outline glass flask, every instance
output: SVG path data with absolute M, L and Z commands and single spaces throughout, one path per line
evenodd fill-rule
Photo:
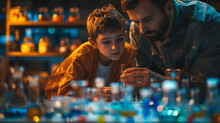
M 10 70 L 12 74 L 13 79 L 12 88 L 10 95 L 9 102 L 9 107 L 5 112 L 5 116 L 8 117 L 25 117 L 25 115 L 27 112 L 27 107 L 28 103 L 27 98 L 24 92 L 23 85 L 23 80 L 22 82 L 24 69 L 21 65 L 20 67 L 11 67 Z

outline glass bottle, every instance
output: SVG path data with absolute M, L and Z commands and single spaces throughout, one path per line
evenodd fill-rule
M 28 53 L 36 51 L 35 50 L 35 45 L 33 41 L 32 37 L 24 37 L 23 42 L 21 44 L 21 52 L 24 53 Z
M 95 79 L 95 83 L 97 90 L 97 98 L 98 98 L 96 102 L 95 101 L 95 106 L 94 113 L 101 114 L 106 114 L 107 112 L 107 106 L 106 108 L 107 103 L 104 98 L 103 92 L 104 88 L 105 82 L 103 78 L 98 77 Z
M 44 21 L 49 21 L 50 19 L 50 15 L 47 7 L 42 7 L 38 9 L 38 20 L 39 22 Z
M 27 98 L 24 92 L 23 87 L 23 80 L 22 82 L 24 69 L 21 65 L 20 67 L 11 67 L 10 70 L 12 74 L 13 80 L 12 89 L 10 94 L 9 103 L 9 107 L 5 112 L 5 116 L 8 117 L 25 117 L 25 115 L 27 112 L 27 107 L 28 103 Z
M 177 84 L 178 82 L 178 87 L 181 88 L 182 84 L 181 86 L 182 78 L 182 70 L 180 69 L 172 69 L 168 68 L 167 70 L 166 68 L 165 74 L 165 78 L 166 80 L 170 80 L 171 79 L 176 80 Z
M 70 81 L 71 85 L 71 86 L 73 90 L 73 96 L 74 94 L 73 98 L 74 102 L 70 102 L 71 104 L 70 108 L 71 108 L 70 110 L 73 116 L 78 116 L 82 114 L 86 113 L 87 107 L 89 102 L 88 101 L 88 97 L 86 96 L 87 94 L 87 89 L 88 81 L 86 80 L 72 80 Z
M 120 103 L 120 86 L 118 82 L 113 82 L 111 83 L 112 93 L 112 103 L 111 101 L 109 109 L 110 115 L 111 113 L 114 117 L 115 118 L 114 121 L 118 121 L 116 122 L 120 121 L 120 118 L 122 107 Z
M 158 122 L 158 118 L 157 113 L 151 106 L 151 97 L 153 93 L 153 90 L 149 88 L 142 88 L 141 90 L 140 88 L 141 102 L 141 106 L 142 110 L 141 112 L 143 120 L 142 123 L 143 121 L 146 122 Z M 140 117 L 139 121 L 141 119 Z
M 218 90 L 219 79 L 217 78 L 211 77 L 213 78 L 209 77 L 211 78 L 207 78 L 206 82 L 207 84 L 207 92 L 208 92 L 205 105 L 207 108 L 206 114 L 208 117 L 209 115 L 212 122 L 219 122 L 218 119 L 218 118 L 220 115 L 220 101 L 219 103 L 220 98 Z
M 64 11 L 63 7 L 54 7 L 53 12 L 52 20 L 53 22 L 57 22 L 64 21 L 65 17 L 64 19 Z
M 69 38 L 61 38 L 59 50 L 60 53 L 64 53 L 68 51 L 69 47 Z
M 48 36 L 44 36 L 40 38 L 38 45 L 38 52 L 40 53 L 44 53 L 48 52 L 50 45 L 50 41 Z
M 157 78 L 151 78 L 150 81 L 152 90 L 153 90 L 152 98 L 153 104 L 153 108 L 156 112 L 157 110 L 157 108 L 159 104 L 159 102 L 161 98 L 162 93 L 161 92 L 161 84 L 155 79 Z
M 80 16 L 79 9 L 78 7 L 71 7 L 69 10 L 69 14 L 68 21 L 70 22 L 74 22 L 80 20 Z
M 162 87 L 163 94 L 162 101 L 162 105 L 161 103 L 158 107 L 158 111 L 159 117 L 161 122 L 177 122 L 177 120 L 180 115 L 180 110 L 181 112 L 180 108 L 177 107 L 175 98 L 176 96 L 177 86 L 178 88 L 176 81 L 174 80 L 165 80 L 164 82 L 163 80 Z
M 28 86 L 29 104 L 30 103 L 28 107 L 28 112 L 27 110 L 26 118 L 29 120 L 33 120 L 34 122 L 36 118 L 38 119 L 43 115 L 41 111 L 40 104 L 40 93 L 39 80 L 39 76 L 37 75 L 35 76 L 28 76 L 29 85 Z
M 122 108 L 121 115 L 125 117 L 132 117 L 136 115 L 136 113 L 132 102 L 133 98 L 133 95 L 134 87 L 129 85 L 127 86 L 126 86 L 124 95 L 123 96 L 122 103 L 121 101 L 122 105 Z
M 199 93 L 200 89 L 198 88 L 191 88 L 190 91 L 190 99 L 188 108 L 189 114 L 188 121 L 192 121 L 196 122 L 195 121 L 199 122 L 202 119 L 204 119 L 206 112 L 205 113 L 206 108 L 205 106 L 199 103 Z
M 105 83 L 104 78 L 98 77 L 95 80 L 95 84 L 96 88 L 92 88 L 91 93 L 93 102 L 90 102 L 89 106 L 88 107 L 88 115 L 89 115 L 87 120 L 90 122 L 103 122 L 105 120 L 103 116 L 107 114 L 108 112 L 108 103 L 105 101 L 103 93 Z

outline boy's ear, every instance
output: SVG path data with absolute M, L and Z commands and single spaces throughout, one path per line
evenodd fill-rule
M 94 42 L 96 41 L 94 41 L 90 38 L 88 38 L 88 40 L 94 48 L 97 48 L 97 44 Z

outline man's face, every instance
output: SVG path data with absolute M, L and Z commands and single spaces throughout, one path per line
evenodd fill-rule
M 119 32 L 109 33 L 99 34 L 96 40 L 97 46 L 100 53 L 100 61 L 105 63 L 111 61 L 111 60 L 115 61 L 119 60 L 122 55 L 125 48 L 124 45 L 125 47 L 125 32 L 123 31 L 117 31 Z
M 140 30 L 140 31 L 144 36 L 147 39 L 154 42 L 154 41 L 163 40 L 164 40 L 163 37 L 165 33 L 167 30 L 169 23 L 168 17 L 166 16 L 164 12 L 163 12 L 149 0 L 140 0 L 140 1 L 135 9 L 131 10 L 128 10 L 127 12 L 129 16 L 130 20 L 134 21 L 137 26 Z

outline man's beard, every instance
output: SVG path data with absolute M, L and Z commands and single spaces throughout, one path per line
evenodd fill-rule
M 149 30 L 145 32 L 144 32 L 143 36 L 148 40 L 152 42 L 159 41 L 164 41 L 164 35 L 168 28 L 169 24 L 169 20 L 167 16 L 165 14 L 162 21 L 162 22 L 159 26 L 159 30 Z M 151 36 L 147 36 L 147 34 L 153 34 Z

